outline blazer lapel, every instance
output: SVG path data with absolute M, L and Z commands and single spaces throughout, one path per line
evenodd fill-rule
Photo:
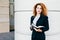
M 36 27 L 39 21 L 40 23 L 42 16 L 42 15 L 40 15 L 39 19 L 37 20 Z

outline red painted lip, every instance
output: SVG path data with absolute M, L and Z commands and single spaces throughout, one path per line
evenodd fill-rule
M 40 12 L 39 10 L 38 12 Z

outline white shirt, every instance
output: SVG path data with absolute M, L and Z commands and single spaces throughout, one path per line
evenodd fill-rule
M 39 14 L 37 14 L 33 21 L 32 25 L 37 28 L 44 27 L 45 26 L 39 26 L 37 27 L 36 24 L 41 15 Z
M 33 24 L 36 25 L 38 18 L 39 20 L 40 14 L 37 14 L 33 21 Z

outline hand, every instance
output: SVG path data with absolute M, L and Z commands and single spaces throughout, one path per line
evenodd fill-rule
M 31 32 L 33 30 L 31 26 L 30 28 Z
M 41 31 L 43 30 L 39 29 L 34 28 L 35 31 L 38 32 L 43 32 Z
M 42 30 L 41 29 L 37 29 L 38 31 L 36 32 L 42 32 Z
M 34 29 L 37 33 L 38 30 L 35 28 Z

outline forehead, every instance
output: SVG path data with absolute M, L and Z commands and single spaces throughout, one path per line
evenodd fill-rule
M 37 5 L 37 7 L 41 8 L 41 5 Z

